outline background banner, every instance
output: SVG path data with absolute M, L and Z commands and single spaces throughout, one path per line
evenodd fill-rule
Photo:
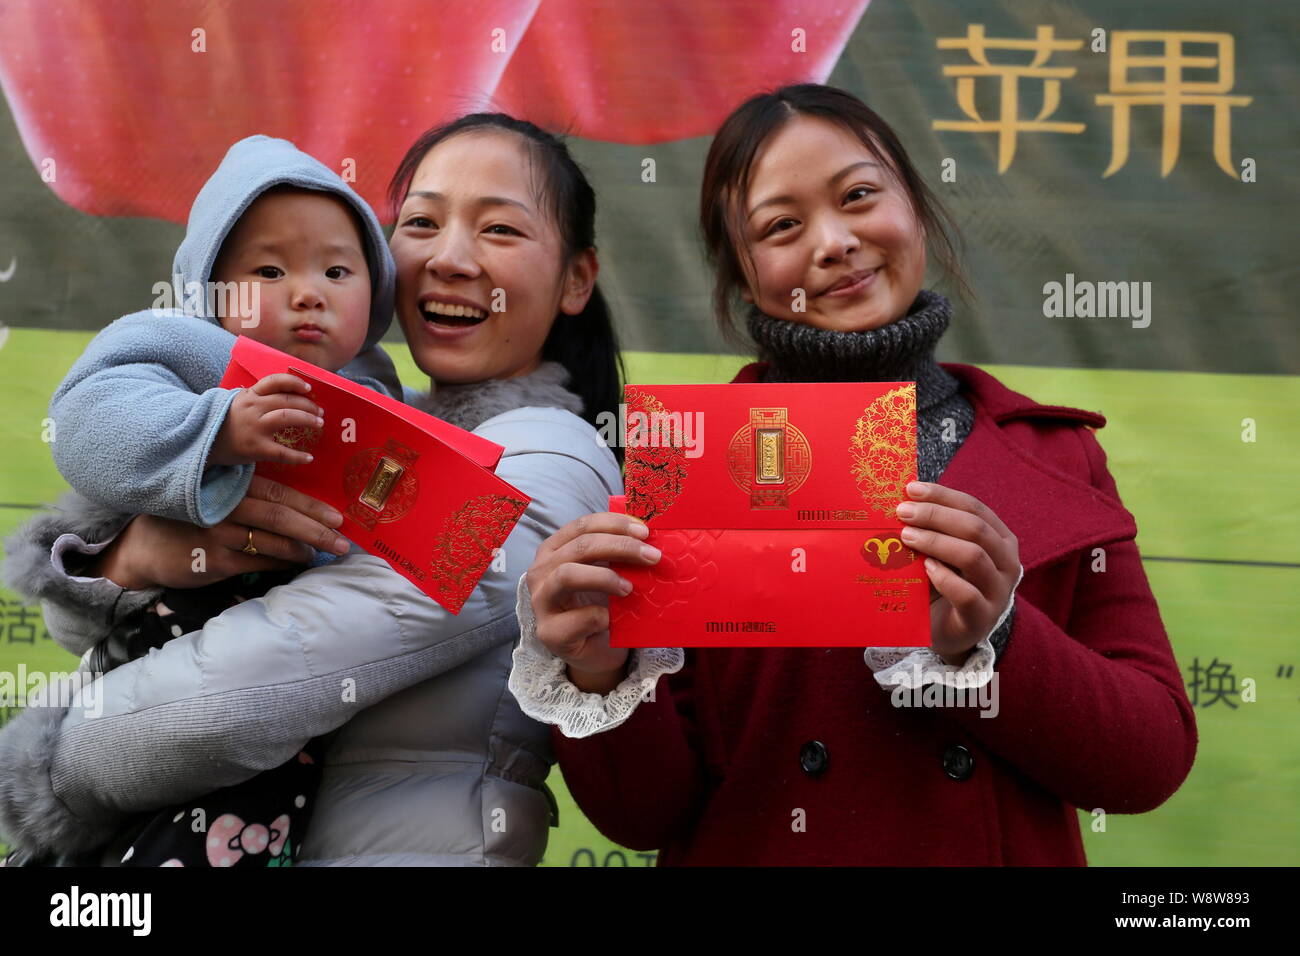
M 1300 861 L 1300 626 L 1300 422 L 1300 325 L 1284 291 L 1297 285 L 1295 203 L 1300 146 L 1295 109 L 1297 7 L 1267 0 L 1088 1 L 800 0 L 480 0 L 277 0 L 0 0 L 0 535 L 66 488 L 52 464 L 43 422 L 51 392 L 93 334 L 118 316 L 152 305 L 181 237 L 190 200 L 233 141 L 256 132 L 288 138 L 342 174 L 391 222 L 382 194 L 400 156 L 422 130 L 469 111 L 501 109 L 565 133 L 597 192 L 601 283 L 619 325 L 631 382 L 723 382 L 746 360 L 725 347 L 710 318 L 710 283 L 696 224 L 700 176 L 712 131 L 751 93 L 795 80 L 827 82 L 855 92 L 894 126 L 920 172 L 954 214 L 965 236 L 975 300 L 958 308 L 937 357 L 978 364 L 1040 401 L 1100 410 L 1110 422 L 1099 434 L 1125 502 L 1139 522 L 1139 544 L 1200 724 L 1200 750 L 1189 780 L 1164 806 L 1144 816 L 1099 816 L 1079 807 L 1089 860 L 1096 864 L 1295 864 Z M 0 590 L 0 670 L 71 670 L 76 662 L 50 641 L 37 609 Z M 641 865 L 654 859 L 605 842 L 575 810 L 554 771 L 562 812 L 545 862 L 560 865 Z M 407 384 L 424 387 L 395 326 L 386 342 Z

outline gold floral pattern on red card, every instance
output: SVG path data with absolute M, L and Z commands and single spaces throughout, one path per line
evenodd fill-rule
M 636 436 L 632 421 L 638 412 L 650 423 L 666 421 L 670 413 L 660 399 L 629 386 L 624 393 L 627 406 L 628 429 L 625 439 L 627 447 L 636 448 L 635 454 L 627 455 L 625 481 L 628 514 L 646 521 L 666 512 L 680 493 L 687 477 L 688 461 L 685 448 L 680 445 L 649 445 Z
M 300 426 L 289 426 L 275 432 L 273 436 L 274 441 L 290 449 L 311 453 L 321 440 L 322 430 L 318 428 L 311 428 Z M 264 474 L 283 474 L 296 467 L 296 465 L 280 462 L 260 462 L 258 471 Z
M 292 449 L 309 452 L 321 440 L 322 430 L 318 428 L 299 426 L 288 426 L 274 433 L 273 439 L 278 443 Z
M 895 519 L 895 506 L 906 497 L 905 486 L 915 473 L 916 449 L 916 428 L 915 385 L 907 384 L 890 391 L 871 402 L 857 421 L 850 444 L 851 474 L 865 502 L 889 519 Z
M 447 518 L 435 538 L 430 565 L 434 584 L 439 592 L 439 600 L 456 614 L 472 592 L 499 542 L 503 542 L 527 507 L 527 502 L 501 494 L 486 494 L 471 498 Z

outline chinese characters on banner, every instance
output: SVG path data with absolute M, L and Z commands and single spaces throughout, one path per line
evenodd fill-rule
M 1134 107 L 1158 107 L 1161 111 L 1162 135 L 1161 176 L 1166 178 L 1178 160 L 1181 141 L 1182 110 L 1189 105 L 1213 107 L 1213 156 L 1218 167 L 1235 180 L 1238 175 L 1231 161 L 1231 108 L 1248 106 L 1254 97 L 1228 94 L 1234 85 L 1235 44 L 1232 34 L 1180 31 L 1114 31 L 1110 37 L 1108 93 L 1095 95 L 1096 104 L 1113 108 L 1111 161 L 1101 176 L 1107 178 L 1126 165 L 1129 153 L 1131 116 Z M 1047 66 L 1053 55 L 1081 50 L 1084 40 L 1056 38 L 1052 26 L 1038 26 L 1035 39 L 989 38 L 981 24 L 970 24 L 965 37 L 938 38 L 938 50 L 966 50 L 973 63 L 943 66 L 943 75 L 955 77 L 957 101 L 967 120 L 934 120 L 933 129 L 998 134 L 998 172 L 1003 174 L 1013 161 L 1020 133 L 1080 134 L 1086 127 L 1085 123 L 1049 121 L 1060 105 L 1062 81 L 1076 76 L 1077 66 Z M 998 116 L 983 117 L 976 106 L 975 85 L 978 79 L 998 80 Z M 1033 119 L 1023 118 L 1019 107 L 1023 80 L 1042 82 L 1042 107 Z M 988 51 L 1014 51 L 1017 56 L 1031 55 L 1029 63 L 993 63 Z
M 37 640 L 51 640 L 39 609 L 25 605 L 17 600 L 0 598 L 0 630 L 3 634 L 3 643 L 36 645 Z
M 1254 696 L 1243 697 L 1237 683 L 1237 676 L 1233 673 L 1232 664 L 1226 661 L 1220 662 L 1216 656 L 1209 663 L 1202 665 L 1198 657 L 1194 657 L 1188 670 L 1191 678 L 1187 683 L 1190 703 L 1194 707 L 1208 708 L 1220 701 L 1230 709 L 1236 710 L 1242 701 L 1252 701 Z M 1273 676 L 1280 680 L 1291 680 L 1294 676 L 1294 665 L 1279 665 Z

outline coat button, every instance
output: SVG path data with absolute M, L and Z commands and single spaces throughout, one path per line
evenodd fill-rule
M 965 747 L 959 744 L 948 747 L 943 754 L 943 770 L 952 780 L 961 781 L 966 779 L 972 774 L 974 759 L 970 751 Z
M 819 776 L 824 772 L 828 764 L 829 758 L 827 748 L 819 741 L 809 741 L 802 746 L 800 753 L 800 765 L 803 771 L 811 776 Z

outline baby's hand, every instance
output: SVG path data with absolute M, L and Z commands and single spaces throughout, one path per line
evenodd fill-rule
M 264 377 L 250 388 L 242 389 L 232 402 L 208 456 L 208 465 L 238 465 L 264 461 L 292 464 L 306 464 L 314 459 L 310 454 L 290 448 L 275 440 L 275 434 L 288 427 L 319 428 L 324 424 L 322 409 L 305 396 L 311 385 L 296 376 L 286 373 L 277 373 Z

